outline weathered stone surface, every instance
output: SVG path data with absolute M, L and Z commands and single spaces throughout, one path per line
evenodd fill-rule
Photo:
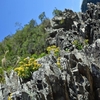
M 56 59 L 53 55 L 49 55 L 44 57 L 40 59 L 38 59 L 38 62 L 42 64 L 42 66 L 39 70 L 34 72 L 30 81 L 23 83 L 21 80 L 17 81 L 15 80 L 18 79 L 20 79 L 19 78 L 13 70 L 11 74 L 10 74 L 10 78 L 8 78 L 11 81 L 9 85 L 8 83 L 9 83 L 7 79 L 6 78 L 6 83 L 5 85 L 1 85 L 1 89 L 4 91 L 0 94 L 5 98 L 1 100 L 7 100 L 7 95 L 12 92 L 11 97 L 18 100 L 24 99 L 22 100 L 40 100 L 38 99 L 45 100 L 86 100 L 95 100 L 96 97 L 97 99 L 98 100 L 99 100 L 100 92 L 100 84 L 97 82 L 100 82 L 100 68 L 90 62 L 87 57 L 86 59 L 82 51 L 75 50 L 71 52 L 70 53 L 64 52 L 63 53 L 64 56 L 60 58 L 61 70 L 58 66 L 57 68 Z M 11 77 L 16 77 L 16 79 L 12 79 L 11 78 Z M 15 81 L 17 82 L 15 84 L 14 80 Z M 84 60 L 86 60 L 87 58 L 87 61 Z M 91 64 L 88 64 L 89 63 Z
M 62 16 L 56 16 L 51 20 L 51 24 L 52 28 L 56 29 L 61 28 L 66 28 L 64 29 L 68 30 L 72 28 L 73 20 L 78 20 L 77 14 L 75 13 L 71 10 L 69 10 L 65 9 L 65 10 L 62 14 Z
M 70 10 L 66 10 L 65 8 L 65 12 L 64 10 L 63 15 L 59 17 L 60 16 L 56 16 L 51 20 L 51 24 L 52 28 L 50 28 L 50 34 L 51 34 L 49 38 L 50 38 L 48 45 L 51 43 L 55 44 L 54 43 L 54 39 L 59 45 L 56 46 L 59 46 L 64 49 L 65 47 L 66 49 L 66 45 L 71 46 L 72 41 L 78 38 L 88 39 L 89 40 L 89 44 L 91 44 L 96 40 L 99 38 L 100 38 L 100 28 L 99 30 L 100 24 L 100 4 L 95 5 L 91 3 L 89 5 L 88 3 L 88 8 L 89 8 L 86 13 L 74 13 L 74 12 Z

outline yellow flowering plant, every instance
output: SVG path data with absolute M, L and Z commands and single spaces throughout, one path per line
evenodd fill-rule
M 53 51 L 55 56 L 58 57 L 59 55 L 59 51 L 60 51 L 59 47 L 57 47 L 54 45 L 47 47 L 47 50 L 49 54 L 52 50 Z
M 12 100 L 11 97 L 11 92 L 8 97 L 8 100 Z
M 56 63 L 59 68 L 61 68 L 60 59 L 60 57 L 57 58 L 57 63 Z
M 20 63 L 19 61 L 19 67 L 15 68 L 14 70 L 17 72 L 18 76 L 19 76 L 24 79 L 30 78 L 31 77 L 31 73 L 37 70 L 38 70 L 38 68 L 42 65 L 38 64 L 38 63 L 36 59 L 32 58 L 27 58 L 23 59 Z

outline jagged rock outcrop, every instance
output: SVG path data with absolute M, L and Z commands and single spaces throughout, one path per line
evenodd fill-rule
M 67 30 L 71 29 L 72 28 L 73 20 L 77 20 L 76 19 L 78 20 L 78 17 L 76 13 L 71 10 L 65 9 L 65 10 L 62 14 L 62 16 L 55 16 L 51 21 L 51 25 L 53 29 L 63 28 Z
M 51 21 L 52 27 L 46 29 L 49 33 L 49 38 L 48 36 L 47 41 L 48 45 L 55 45 L 59 47 L 60 48 L 59 55 L 59 60 L 60 66 L 58 66 L 57 61 L 57 57 L 52 53 L 45 56 L 37 60 L 40 65 L 41 63 L 41 67 L 36 71 L 32 73 L 32 78 L 28 81 L 24 81 L 20 78 L 17 75 L 12 69 L 12 71 L 9 76 L 5 71 L 5 84 L 0 84 L 0 100 L 8 100 L 8 97 L 12 98 L 12 100 L 100 100 L 100 38 L 100 28 L 99 30 L 100 24 L 100 18 L 99 13 L 100 5 L 89 4 L 89 10 L 85 13 L 74 13 L 73 11 L 69 10 L 65 10 L 62 14 L 62 16 L 58 17 L 55 16 Z M 83 46 L 82 50 L 78 50 L 76 46 L 73 44 L 74 40 L 78 40 L 78 41 L 82 42 L 86 39 L 90 40 L 89 41 L 89 44 Z M 61 24 L 57 23 L 61 21 Z
M 84 12 L 86 12 L 87 8 L 88 10 L 87 3 L 92 3 L 97 4 L 95 3 L 100 2 L 100 0 L 83 0 L 81 7 L 81 11 Z
M 56 57 L 51 54 L 40 59 L 38 59 L 38 62 L 42 64 L 41 68 L 39 68 L 39 70 L 34 72 L 32 75 L 32 79 L 29 81 L 25 83 L 22 82 L 13 70 L 9 77 L 5 72 L 6 82 L 6 84 L 5 85 L 1 85 L 1 87 L 0 89 L 3 91 L 1 93 L 4 98 L 1 100 L 7 100 L 7 95 L 12 92 L 11 97 L 18 100 L 60 100 L 99 100 L 100 98 L 100 75 L 100 68 L 96 62 L 96 60 L 92 55 L 90 60 L 90 55 L 85 56 L 91 46 L 91 50 L 92 49 L 89 53 L 92 53 L 93 50 L 97 52 L 100 52 L 100 50 L 98 49 L 94 49 L 98 47 L 97 45 L 93 45 L 96 44 L 98 41 L 98 45 L 100 45 L 100 39 L 98 39 L 95 43 L 91 45 L 87 48 L 86 49 L 87 52 L 86 53 L 83 51 L 79 51 L 76 49 L 75 49 L 71 52 L 62 51 L 61 51 L 60 55 L 60 60 L 61 68 L 58 67 L 56 61 L 57 63 Z M 63 56 L 62 53 L 62 52 L 63 52 Z
M 58 46 L 62 49 L 68 48 L 68 46 L 72 48 L 72 42 L 77 39 L 79 39 L 81 43 L 82 41 L 83 43 L 84 39 L 88 39 L 89 40 L 89 44 L 93 43 L 96 39 L 100 38 L 100 28 L 99 30 L 100 24 L 100 4 L 95 5 L 91 3 L 89 5 L 88 3 L 88 8 L 89 8 L 86 13 L 72 13 L 74 12 L 70 11 L 70 14 L 69 13 L 69 11 L 69 10 L 66 10 L 66 13 L 68 13 L 68 14 L 63 14 L 65 13 L 65 10 L 63 13 L 61 18 L 60 16 L 60 21 L 58 17 L 56 17 L 55 17 L 51 20 L 51 24 L 56 22 L 56 23 L 56 26 L 60 27 L 60 29 L 59 27 L 59 29 L 54 27 L 51 27 L 49 31 L 49 29 L 47 29 L 49 33 L 49 38 L 47 39 L 47 43 L 48 45 L 52 45 L 54 44 Z M 61 27 L 60 26 L 56 21 L 57 19 L 58 18 L 59 21 L 62 22 L 63 16 L 66 16 L 66 20 L 62 23 L 64 25 L 62 26 L 66 25 L 64 26 L 69 26 L 68 31 L 65 27 Z M 71 18 L 71 23 L 68 17 L 67 16 L 69 14 L 69 15 L 73 16 L 69 18 Z M 68 19 L 69 21 L 69 22 L 65 24 L 65 22 L 67 22 Z M 69 24 L 70 22 L 71 24 L 71 25 Z M 55 27 L 55 24 L 54 25 Z

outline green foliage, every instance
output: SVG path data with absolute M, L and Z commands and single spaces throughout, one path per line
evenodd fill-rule
M 60 22 L 60 24 L 63 24 L 64 23 L 64 19 L 63 18 Z
M 41 21 L 42 23 L 43 21 L 46 17 L 45 12 L 42 12 L 38 17 Z
M 0 67 L 0 83 L 4 83 L 5 79 L 4 76 L 4 72 L 2 67 Z
M 57 9 L 58 8 L 55 8 L 52 13 L 54 17 L 55 16 L 61 16 L 62 15 L 62 11 Z
M 84 42 L 85 45 L 88 45 L 89 44 L 89 40 L 87 39 L 85 39 Z
M 6 71 L 9 75 L 10 73 L 13 68 L 14 67 L 8 66 L 10 67 L 0 67 L 0 83 L 4 83 L 5 82 L 4 71 Z
M 37 26 L 37 22 L 36 21 L 32 19 L 31 21 L 30 19 L 29 26 L 31 28 L 33 28 Z
M 69 49 L 67 48 L 64 50 L 67 52 L 69 52 Z
M 16 32 L 17 31 L 22 29 L 22 27 L 21 23 L 17 22 L 15 23 L 15 27 L 17 27 L 17 28 Z
M 48 35 L 49 34 L 45 31 L 45 27 L 50 27 L 50 20 L 46 17 L 45 12 L 44 12 L 39 15 L 39 19 L 40 19 L 42 23 L 39 25 L 37 25 L 37 23 L 34 19 L 30 20 L 28 24 L 27 24 L 23 27 L 22 28 L 21 23 L 16 22 L 15 25 L 18 27 L 15 34 L 6 36 L 2 42 L 0 42 L 0 63 L 3 57 L 4 57 L 5 51 L 9 50 L 9 51 L 6 56 L 6 66 L 8 67 L 2 68 L 1 62 L 0 64 L 1 68 L 0 66 L 0 83 L 5 81 L 4 76 L 4 71 L 5 71 L 9 74 L 11 70 L 15 68 L 16 72 L 17 71 L 19 76 L 25 79 L 26 77 L 26 79 L 30 77 L 32 72 L 38 69 L 40 66 L 36 60 L 38 58 L 40 58 L 46 55 L 46 50 L 47 46 L 46 43 L 46 39 Z M 18 66 L 16 69 L 15 66 L 18 60 L 18 56 L 20 57 L 22 62 L 23 62 L 23 64 L 19 64 L 18 62 L 17 66 Z M 28 62 L 21 58 L 25 58 L 29 57 L 27 56 L 32 57 Z M 34 58 L 34 60 L 31 59 Z M 13 66 L 11 67 L 8 66 Z
M 50 22 L 51 21 L 47 18 L 43 20 L 42 25 L 46 28 L 51 26 Z
M 40 58 L 46 55 L 46 53 L 44 52 L 38 55 L 39 54 L 33 54 L 32 57 L 36 59 Z
M 78 50 L 82 50 L 83 49 L 83 45 L 79 40 L 75 40 L 71 43 L 74 45 L 75 45 Z
M 46 42 L 46 39 L 48 35 L 48 32 L 47 34 L 44 28 L 47 26 L 48 28 L 49 24 L 50 26 L 49 19 L 42 20 L 44 21 L 40 24 L 42 25 L 37 25 L 36 21 L 32 19 L 29 23 L 29 24 L 26 25 L 22 28 L 24 29 L 19 30 L 18 29 L 14 35 L 10 35 L 6 37 L 5 38 L 0 44 L 0 62 L 3 57 L 5 52 L 5 51 L 9 50 L 9 52 L 6 57 L 7 61 L 7 66 L 13 66 L 15 65 L 17 60 L 17 56 L 23 57 L 23 58 L 28 56 L 32 56 L 34 54 L 38 55 L 46 51 L 47 46 L 45 40 Z M 0 65 L 1 67 L 1 62 Z
M 89 44 L 88 42 L 90 41 L 88 39 L 84 39 L 81 43 L 80 40 L 75 40 L 71 43 L 74 45 L 75 45 L 75 46 L 78 50 L 82 50 L 84 47 L 85 46 Z

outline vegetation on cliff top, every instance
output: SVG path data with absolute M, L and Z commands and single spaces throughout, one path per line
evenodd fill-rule
M 7 62 L 4 64 L 0 63 L 0 82 L 4 82 L 3 70 L 7 71 L 9 74 L 9 71 L 13 69 L 17 72 L 20 77 L 24 78 L 28 78 L 30 77 L 32 72 L 38 69 L 41 65 L 39 64 L 38 63 L 36 59 L 41 57 L 52 51 L 53 51 L 56 58 L 59 58 L 59 47 L 54 46 L 56 45 L 50 46 L 48 47 L 46 40 L 48 36 L 48 34 L 45 30 L 46 27 L 50 27 L 50 20 L 46 17 L 45 12 L 44 12 L 39 15 L 39 19 L 41 20 L 41 24 L 39 25 L 38 26 L 37 22 L 33 19 L 21 29 L 18 29 L 14 35 L 9 35 L 1 42 L 0 43 L 0 61 L 2 61 L 3 60 Z M 80 50 L 82 49 L 84 45 L 79 42 L 77 40 L 72 43 Z M 53 11 L 53 15 L 55 16 L 59 16 L 63 13 L 60 10 L 56 9 Z M 60 59 L 57 60 L 57 64 L 60 68 Z M 29 59 L 26 58 L 29 57 Z
M 0 42 L 0 60 L 1 62 L 3 58 L 6 62 L 6 64 L 2 65 L 2 61 L 0 64 L 0 82 L 3 82 L 4 80 L 3 74 L 3 70 L 6 70 L 8 73 L 10 69 L 13 69 L 17 67 L 19 61 L 26 58 L 27 57 L 33 57 L 33 55 L 35 59 L 39 57 L 42 57 L 47 52 L 46 48 L 47 48 L 46 38 L 48 37 L 48 33 L 45 31 L 45 27 L 50 27 L 50 20 L 46 17 L 45 12 L 44 12 L 39 15 L 39 19 L 41 20 L 41 24 L 38 25 L 36 21 L 34 19 L 30 20 L 31 21 L 22 28 L 18 28 L 16 31 L 16 33 L 12 35 L 8 35 L 7 38 L 6 36 L 2 42 Z M 56 9 L 53 11 L 53 15 L 56 16 L 59 14 L 60 10 Z M 34 66 L 34 63 L 31 63 L 30 66 Z M 23 65 L 19 65 L 23 67 L 26 63 L 25 64 L 25 61 Z M 20 26 L 19 27 L 21 26 L 18 23 L 16 24 Z M 18 73 L 18 68 L 16 70 Z M 28 64 L 30 61 L 29 59 L 29 61 Z M 27 77 L 29 76 L 24 76 Z M 32 70 L 33 72 L 33 69 Z

